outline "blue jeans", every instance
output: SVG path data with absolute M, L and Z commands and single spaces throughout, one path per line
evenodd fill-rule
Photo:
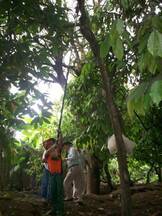
M 44 168 L 41 184 L 41 196 L 46 199 L 49 199 L 50 198 L 49 189 L 49 179 L 50 175 L 48 170 L 45 168 Z

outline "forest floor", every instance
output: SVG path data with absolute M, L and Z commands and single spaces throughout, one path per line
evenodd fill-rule
M 50 209 L 50 206 L 37 195 L 33 194 L 29 192 L 0 192 L 0 216 L 47 216 Z M 68 202 L 65 202 L 65 215 L 68 216 L 76 216 L 74 215 L 81 216 L 120 216 L 120 192 L 121 191 L 117 190 L 112 193 L 100 195 L 88 195 L 84 197 L 84 201 L 83 205 L 78 205 L 72 201 Z M 162 184 L 150 184 L 148 185 L 138 185 L 131 187 L 133 206 L 133 216 L 162 216 Z

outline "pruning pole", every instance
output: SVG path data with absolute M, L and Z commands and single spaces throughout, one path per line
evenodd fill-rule
M 61 108 L 59 121 L 58 126 L 57 135 L 57 139 L 58 139 L 60 134 L 62 121 L 63 115 L 64 106 L 66 94 L 67 93 L 67 89 L 68 79 L 70 71 L 70 69 L 69 67 L 66 75 L 66 80 L 64 90 L 63 98 Z M 70 52 L 69 63 L 70 63 L 71 58 L 71 54 Z

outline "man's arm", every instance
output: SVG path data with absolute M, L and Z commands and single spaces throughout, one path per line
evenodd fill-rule
M 50 153 L 56 149 L 57 145 L 55 144 L 53 145 L 47 150 L 46 150 L 45 154 L 45 158 L 49 156 Z
M 48 162 L 46 160 L 46 149 L 43 153 L 42 158 L 42 162 L 44 163 Z

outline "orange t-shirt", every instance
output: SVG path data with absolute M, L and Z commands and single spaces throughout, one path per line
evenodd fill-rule
M 56 150 L 55 148 L 54 155 L 49 155 L 47 159 L 48 167 L 48 169 L 51 174 L 58 173 L 62 173 L 62 164 L 61 153 L 59 149 L 57 148 Z M 57 159 L 52 159 L 52 156 L 55 156 L 55 153 L 58 153 L 56 154 L 59 158 Z
M 48 165 L 48 169 L 51 174 L 58 173 L 62 173 L 62 160 L 61 159 L 53 160 L 50 155 L 47 160 Z

